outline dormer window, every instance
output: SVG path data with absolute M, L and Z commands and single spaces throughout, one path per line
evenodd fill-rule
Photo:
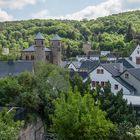
M 129 78 L 129 74 L 127 72 L 125 75 L 126 80 L 127 79 Z

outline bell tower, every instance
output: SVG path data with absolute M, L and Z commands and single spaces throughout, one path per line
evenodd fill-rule
M 39 31 L 35 38 L 35 60 L 36 62 L 45 61 L 45 39 Z
M 52 57 L 52 60 L 53 64 L 60 65 L 61 65 L 61 38 L 57 35 L 53 37 L 51 41 Z

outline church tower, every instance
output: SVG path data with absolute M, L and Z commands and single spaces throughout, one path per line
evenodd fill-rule
M 35 50 L 35 61 L 38 62 L 42 61 L 43 62 L 44 61 L 45 63 L 45 39 L 40 32 L 36 35 L 35 40 L 35 48 L 34 46 Z
M 60 65 L 61 65 L 61 39 L 57 34 L 56 36 L 52 38 L 51 43 L 52 56 L 52 60 L 53 64 Z

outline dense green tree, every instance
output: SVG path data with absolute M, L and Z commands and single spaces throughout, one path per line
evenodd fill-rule
M 56 98 L 58 99 L 55 101 L 55 111 L 53 116 L 52 117 L 53 122 L 53 126 L 52 126 L 57 135 L 58 139 L 63 140 L 72 140 L 70 139 L 77 140 L 93 140 L 91 139 L 98 140 L 108 140 L 111 133 L 111 129 L 112 131 L 115 127 L 112 123 L 105 118 L 106 114 L 105 112 L 101 111 L 97 105 L 95 105 L 95 103 L 93 99 L 90 94 L 86 94 L 82 97 L 79 92 L 74 92 L 74 93 L 70 91 L 66 96 L 63 94 L 61 94 L 60 98 Z
M 115 95 L 113 93 L 109 92 L 100 92 L 99 98 L 101 102 L 101 109 L 107 112 L 107 116 L 113 123 L 117 123 L 118 124 L 124 122 L 124 121 L 132 123 L 134 127 L 136 124 L 137 120 L 135 112 L 132 106 L 132 104 L 128 105 L 126 100 L 124 99 L 123 98 L 123 92 L 121 91 Z
M 126 41 L 130 42 L 131 41 L 133 40 L 134 36 L 134 31 L 132 27 L 132 24 L 129 24 L 128 27 L 128 29 L 127 29 L 125 37 Z
M 16 139 L 18 134 L 20 130 L 23 125 L 23 122 L 17 121 L 16 123 L 13 119 L 13 115 L 10 111 L 9 114 L 7 110 L 6 110 L 0 113 L 0 139 L 3 140 L 14 140 Z
M 18 96 L 20 95 L 21 91 L 21 87 L 16 79 L 12 77 L 6 77 L 8 78 L 4 78 L 0 79 L 0 86 L 1 84 L 0 89 L 0 105 L 3 106 L 14 106 L 18 100 Z

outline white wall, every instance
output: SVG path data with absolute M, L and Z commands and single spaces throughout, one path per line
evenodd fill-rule
M 91 55 L 90 60 L 99 60 L 99 57 L 92 57 Z
M 130 56 L 131 57 L 133 62 L 136 64 L 136 57 L 140 57 L 140 45 L 138 45 L 135 49 Z M 138 52 L 139 52 L 139 53 L 138 54 Z
M 101 66 L 97 67 L 94 71 L 91 72 L 89 76 L 90 76 L 91 81 L 99 81 L 100 84 L 102 82 L 100 81 L 108 82 L 108 80 L 111 84 L 111 89 L 112 93 L 116 94 L 117 93 L 122 89 L 123 89 L 123 93 L 126 94 L 130 94 L 129 90 L 123 86 L 117 81 L 112 77 L 112 75 Z M 104 74 L 97 74 L 97 69 L 103 69 L 104 70 Z M 115 90 L 114 87 L 116 85 L 118 85 L 118 90 Z
M 72 62 L 68 67 L 68 69 L 73 69 L 74 71 L 78 71 Z
M 116 61 L 118 59 L 116 58 L 109 58 L 108 56 L 107 61 Z
M 107 56 L 107 54 L 110 54 L 110 51 L 101 51 L 101 56 Z
M 78 56 L 76 57 L 77 61 L 83 61 L 87 60 L 87 57 L 84 57 L 80 56 L 82 57 Z

